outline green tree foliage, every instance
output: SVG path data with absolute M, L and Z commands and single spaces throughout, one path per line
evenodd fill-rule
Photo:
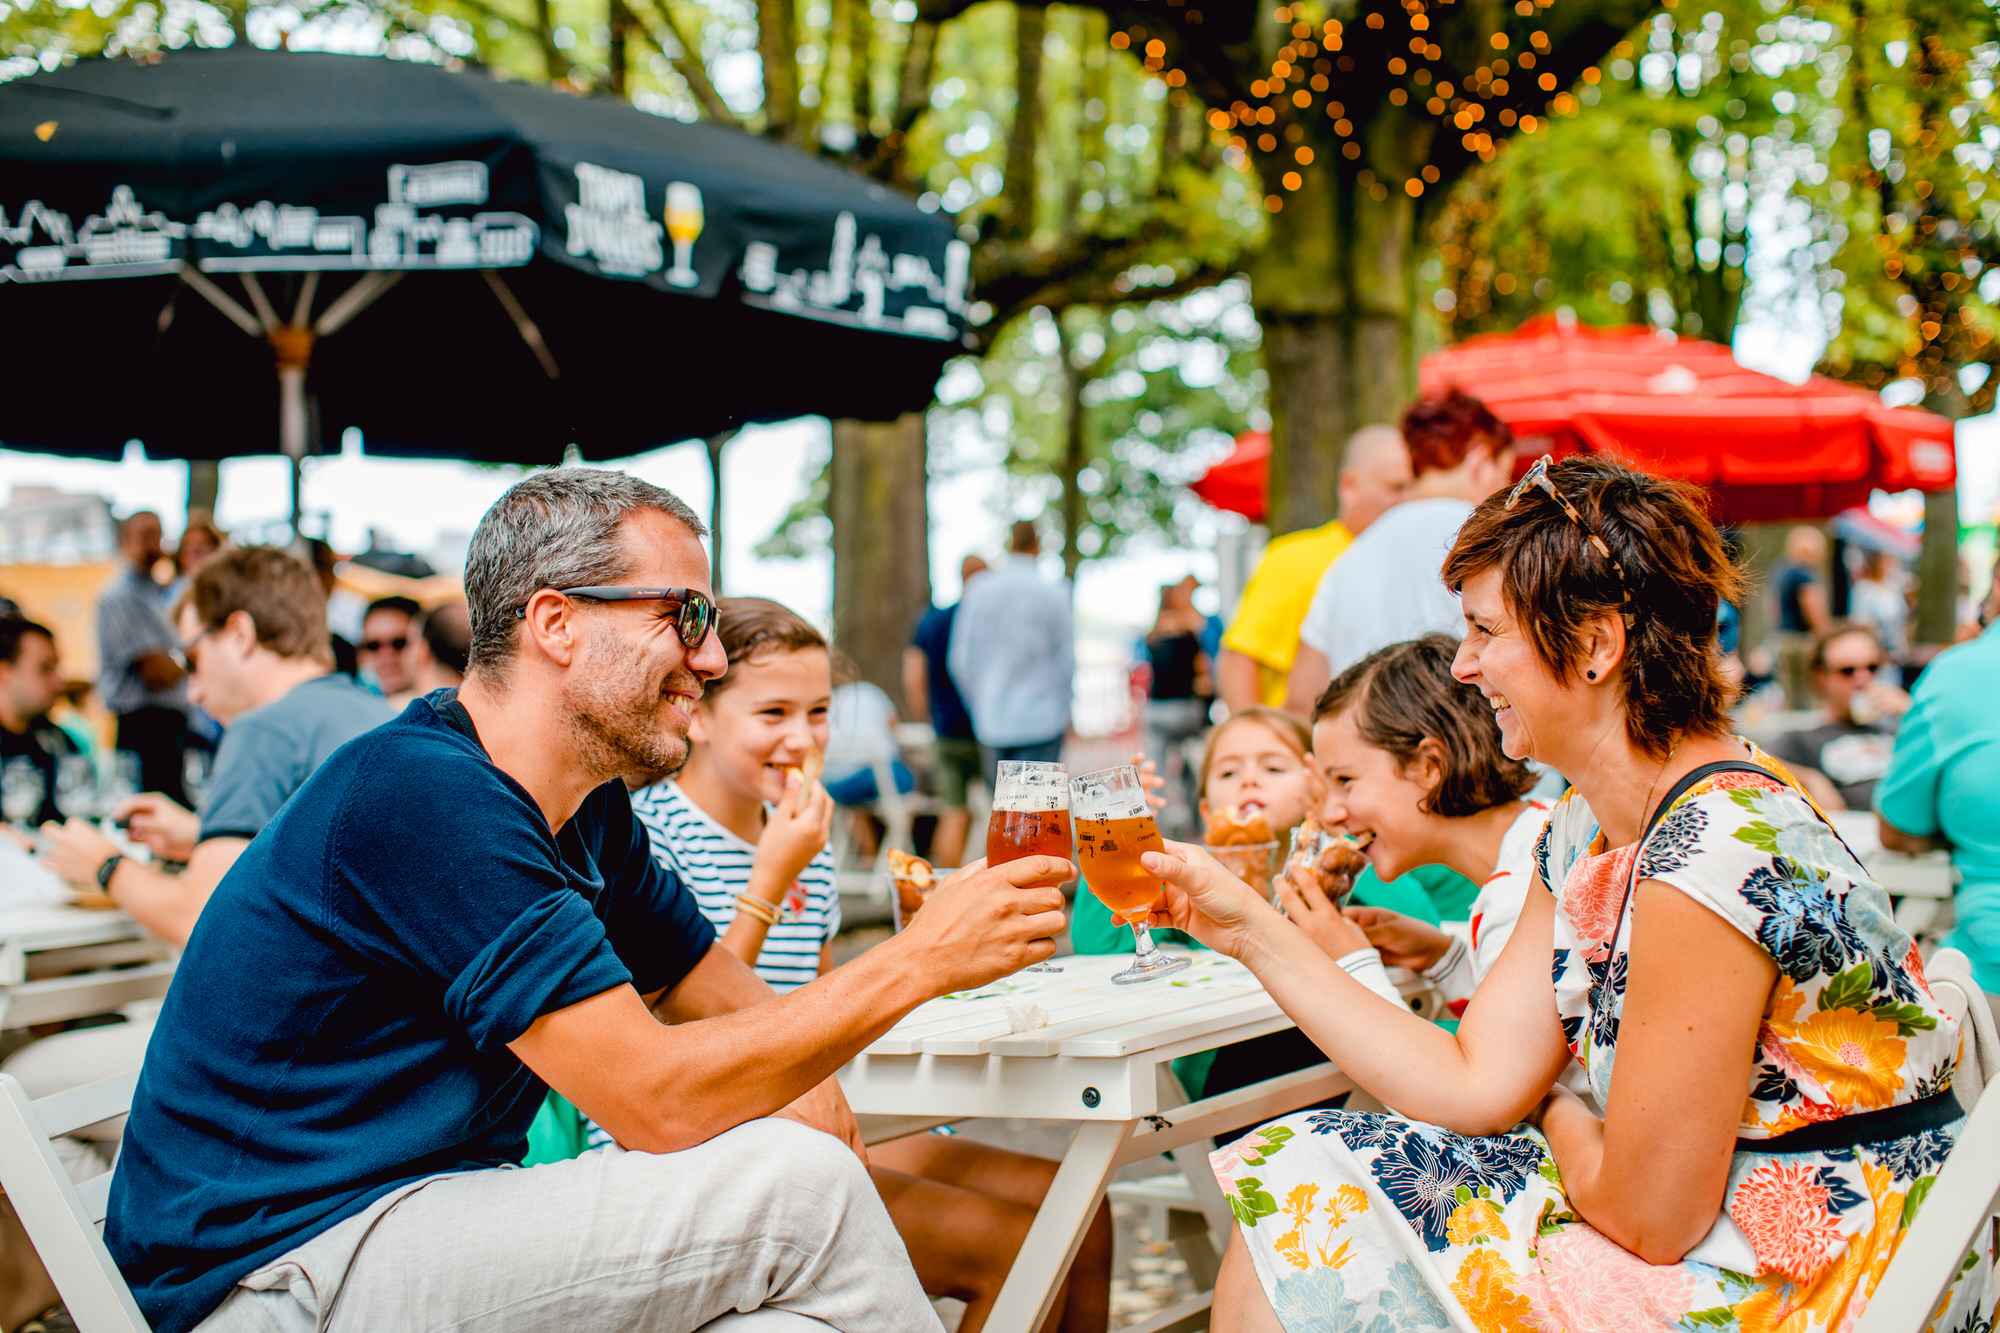
M 966 395 L 941 410 L 938 434 L 956 460 L 1005 462 L 1013 498 L 1022 509 L 1038 501 L 1059 516 L 1066 566 L 1072 577 L 1082 560 L 1116 553 L 1142 533 L 1184 539 L 1195 507 L 1183 488 L 1229 447 L 1245 422 L 1261 419 L 1264 382 L 1259 363 L 1259 339 L 1244 280 L 1235 279 L 1177 300 L 1124 304 L 1109 311 L 1080 305 L 1058 315 L 1040 309 L 1012 323 L 983 360 L 964 362 L 947 392 Z

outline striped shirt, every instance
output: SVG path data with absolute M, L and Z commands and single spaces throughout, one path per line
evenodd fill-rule
M 678 875 L 697 901 L 704 916 L 722 933 L 738 913 L 734 900 L 749 884 L 756 847 L 722 826 L 687 798 L 675 782 L 668 780 L 631 794 L 633 809 L 650 834 L 653 853 L 666 869 Z M 831 850 L 823 848 L 787 892 L 780 922 L 771 927 L 755 964 L 755 972 L 781 994 L 816 978 L 822 947 L 837 933 L 842 922 Z
M 187 710 L 185 681 L 157 691 L 149 690 L 133 669 L 137 659 L 152 654 L 169 654 L 178 648 L 178 639 L 161 604 L 161 590 L 151 579 L 127 564 L 100 590 L 96 619 L 100 665 L 99 694 L 112 714 L 125 714 L 150 705 Z

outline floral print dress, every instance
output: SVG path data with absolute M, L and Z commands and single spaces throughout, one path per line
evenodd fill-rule
M 1749 1333 L 1831 1333 L 1852 1329 L 1962 1127 L 1962 1118 L 1888 1142 L 1816 1152 L 1737 1151 L 1715 1227 L 1679 1264 L 1652 1267 L 1576 1217 L 1543 1136 L 1526 1126 L 1496 1137 L 1468 1137 L 1392 1115 L 1324 1110 L 1285 1117 L 1215 1152 L 1212 1160 L 1264 1288 L 1287 1333 L 1415 1333 L 1420 1330 L 1622 1333 L 1644 1329 Z M 1915 947 L 1893 921 L 1890 903 L 1775 760 L 1754 751 L 1755 762 L 1786 778 L 1728 771 L 1705 778 L 1676 800 L 1641 845 L 1609 849 L 1588 808 L 1572 791 L 1557 806 L 1535 855 L 1542 882 L 1559 886 L 1551 973 L 1566 1040 L 1602 1105 L 1613 1080 L 1632 914 L 1621 910 L 1628 884 L 1648 878 L 1677 887 L 1756 941 L 1779 966 L 1738 1131 L 1740 1142 L 1775 1137 L 1802 1126 L 1915 1101 L 1950 1086 L 1961 1032 L 1930 994 Z M 1937 1333 L 1990 1333 L 1992 1255 L 1981 1248 L 1968 1256 L 1931 1327 Z

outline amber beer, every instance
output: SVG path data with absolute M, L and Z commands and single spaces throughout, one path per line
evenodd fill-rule
M 1070 812 L 1066 809 L 1001 809 L 997 804 L 991 816 L 987 833 L 986 853 L 989 864 L 997 865 L 1030 856 L 1044 855 L 1068 860 L 1071 850 Z
M 1031 856 L 1046 855 L 1067 861 L 1070 855 L 1070 788 L 1066 769 L 1059 763 L 1028 761 L 1001 761 L 997 767 L 993 806 L 987 832 L 986 852 L 989 865 L 997 865 Z M 1031 964 L 1022 970 L 1033 973 L 1057 973 L 1063 970 L 1060 966 L 1047 962 Z
M 1144 852 L 1165 850 L 1154 818 L 1147 816 L 1105 819 L 1076 818 L 1075 827 L 1079 866 L 1092 892 L 1110 909 L 1119 925 L 1145 918 L 1161 895 L 1159 879 L 1144 869 L 1139 859 Z
M 1109 978 L 1114 985 L 1132 984 L 1165 977 L 1191 965 L 1188 955 L 1167 955 L 1152 942 L 1147 922 L 1151 911 L 1164 894 L 1158 877 L 1147 872 L 1139 860 L 1147 851 L 1166 852 L 1136 767 L 1123 765 L 1071 780 L 1071 802 L 1080 868 L 1092 891 L 1111 911 L 1115 920 L 1131 928 L 1137 952 L 1133 966 Z

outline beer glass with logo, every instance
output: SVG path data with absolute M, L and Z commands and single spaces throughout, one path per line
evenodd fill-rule
M 1035 855 L 1046 855 L 1068 859 L 1071 853 L 1070 794 L 1066 769 L 1059 763 L 1003 761 L 998 764 L 996 787 L 987 835 L 986 853 L 989 866 Z M 1064 969 L 1051 963 L 1036 963 L 1022 970 L 1032 972 L 1060 972 Z
M 1132 927 L 1138 954 L 1133 966 L 1111 978 L 1114 984 L 1131 984 L 1166 976 L 1189 965 L 1189 957 L 1164 954 L 1152 941 L 1145 921 L 1161 896 L 1161 882 L 1143 868 L 1139 859 L 1144 852 L 1165 850 L 1136 768 L 1126 765 L 1074 778 L 1071 784 L 1071 810 L 1080 868 L 1092 892 L 1112 911 L 1114 920 Z

